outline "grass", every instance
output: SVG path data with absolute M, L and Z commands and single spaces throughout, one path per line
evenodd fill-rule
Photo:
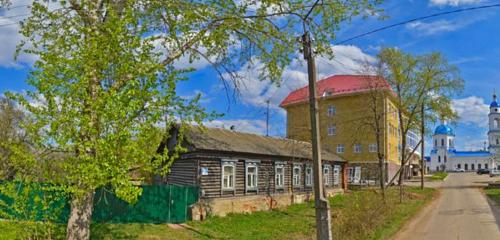
M 448 175 L 448 173 L 446 172 L 438 172 L 434 174 L 427 178 L 430 180 L 439 181 L 443 181 Z
M 500 205 L 500 189 L 498 188 L 485 188 L 484 191 L 488 197 L 494 201 L 499 207 Z
M 140 224 L 98 224 L 92 226 L 92 239 L 176 239 L 180 240 L 205 239 L 315 239 L 315 228 L 314 207 L 313 203 L 307 203 L 293 205 L 287 208 L 271 211 L 258 212 L 251 214 L 231 214 L 225 217 L 212 217 L 202 222 L 188 222 L 185 228 L 174 229 L 164 224 L 160 225 Z M 404 202 L 400 205 L 397 189 L 388 190 L 386 203 L 383 202 L 380 193 L 375 190 L 360 190 L 330 198 L 334 239 L 345 239 L 349 240 L 366 239 L 387 239 L 399 230 L 406 221 L 417 212 L 428 202 L 432 199 L 435 193 L 434 189 L 421 189 L 408 187 L 406 191 L 406 197 Z M 21 224 L 14 224 L 6 222 L 0 222 L 0 232 L 14 232 L 23 228 Z M 63 238 L 63 234 L 55 238 Z

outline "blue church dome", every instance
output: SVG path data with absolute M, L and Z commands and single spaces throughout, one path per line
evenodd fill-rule
M 497 97 L 495 93 L 493 95 L 493 100 L 491 104 L 490 103 L 490 108 L 497 107 L 499 106 L 496 100 Z
M 435 135 L 448 135 L 455 136 L 454 131 L 449 125 L 445 124 L 442 124 L 435 128 L 434 136 Z

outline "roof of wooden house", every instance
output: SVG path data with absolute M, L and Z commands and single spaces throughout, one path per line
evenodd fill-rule
M 283 138 L 270 137 L 219 128 L 212 128 L 197 126 L 188 126 L 184 132 L 185 141 L 192 150 L 211 150 L 229 152 L 247 153 L 274 156 L 291 157 L 307 159 L 312 159 L 311 143 Z M 330 151 L 322 149 L 322 159 L 334 161 L 346 161 Z

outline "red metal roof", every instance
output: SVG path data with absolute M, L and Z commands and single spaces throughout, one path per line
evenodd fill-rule
M 329 96 L 343 95 L 348 94 L 365 91 L 369 89 L 376 88 L 385 88 L 390 89 L 388 82 L 384 79 L 376 76 L 362 75 L 334 75 L 321 80 L 317 82 L 317 96 L 324 96 L 325 92 Z M 280 107 L 284 107 L 288 105 L 303 102 L 308 102 L 309 95 L 309 91 L 308 86 L 306 86 L 289 93 L 287 97 L 281 102 Z M 373 81 L 377 79 L 381 82 Z

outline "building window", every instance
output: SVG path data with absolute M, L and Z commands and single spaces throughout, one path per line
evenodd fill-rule
M 437 140 L 434 141 L 434 146 L 437 147 Z
M 257 163 L 247 163 L 246 166 L 246 189 L 249 190 L 253 190 L 257 189 L 258 185 L 258 167 Z
M 371 153 L 376 152 L 377 152 L 377 144 L 375 143 L 371 143 L 373 144 L 369 144 L 369 152 L 373 152 Z
M 447 161 L 447 156 L 445 154 L 444 159 L 444 163 L 448 162 Z
M 330 166 L 328 165 L 324 165 L 323 168 L 323 181 L 325 186 L 330 186 L 331 182 L 330 184 Z
M 354 147 L 354 152 L 357 153 L 361 153 L 362 149 L 362 145 L 360 144 L 355 144 Z
M 345 152 L 345 148 L 344 144 L 338 144 L 337 147 L 337 153 L 344 153 Z
M 444 146 L 445 144 L 444 139 L 441 139 L 441 146 Z
M 280 188 L 280 189 L 284 188 L 284 179 L 285 165 L 281 163 L 277 163 L 275 167 L 275 184 L 276 188 Z
M 449 147 L 452 147 L 452 141 L 453 140 L 449 139 Z
M 336 114 L 336 107 L 332 105 L 330 105 L 329 104 L 327 113 L 329 117 L 335 116 Z
M 340 172 L 341 166 L 339 165 L 334 165 L 334 177 L 333 182 L 334 180 L 334 186 L 338 186 L 340 183 Z
M 468 164 L 466 163 L 465 162 L 464 167 L 465 171 L 469 170 L 468 169 Z
M 301 166 L 299 165 L 294 165 L 293 170 L 293 185 L 294 187 L 298 187 L 301 186 Z
M 352 183 L 359 183 L 361 174 L 361 167 L 357 166 L 358 167 L 350 167 L 346 170 L 348 170 L 348 181 Z
M 478 164 L 478 169 L 481 169 L 481 164 Z
M 461 164 L 457 164 L 457 168 L 460 169 L 461 169 Z
M 473 164 L 471 164 L 471 170 L 475 170 L 475 165 Z
M 496 145 L 499 145 L 500 143 L 500 139 L 497 138 L 496 141 Z
M 488 169 L 488 164 L 485 164 L 485 169 Z
M 225 190 L 234 190 L 235 182 L 235 162 L 222 162 L 222 189 Z
M 336 125 L 332 124 L 331 123 L 328 127 L 328 135 L 331 136 L 337 135 L 336 134 Z
M 311 166 L 307 166 L 306 168 L 305 181 L 305 185 L 308 186 L 312 186 L 313 184 L 313 170 Z
M 441 163 L 441 156 L 438 156 L 438 163 Z

